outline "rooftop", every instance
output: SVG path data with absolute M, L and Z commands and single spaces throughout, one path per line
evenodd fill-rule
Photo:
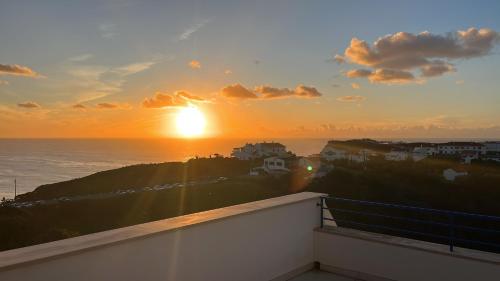
M 445 245 L 345 228 L 337 226 L 322 194 L 305 192 L 177 217 L 13 250 L 0 252 L 0 281 L 21 280 L 139 280 L 143 281 L 156 280 L 292 280 L 297 281 L 330 280 L 334 281 L 363 280 L 477 280 L 478 275 L 483 280 L 495 280 L 500 274 L 500 255 L 456 247 L 451 253 Z

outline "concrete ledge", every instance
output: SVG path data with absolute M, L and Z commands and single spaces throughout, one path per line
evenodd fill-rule
M 352 229 L 339 227 L 327 227 L 323 228 L 318 228 L 314 231 L 328 233 L 361 239 L 374 242 L 403 247 L 416 250 L 427 251 L 433 253 L 440 254 L 457 258 L 461 258 L 474 260 L 482 262 L 495 264 L 500 266 L 500 255 L 498 254 L 476 250 L 458 247 L 454 246 L 454 251 L 450 253 L 448 245 L 440 244 L 400 237 Z
M 321 269 L 356 279 L 379 281 L 384 280 L 409 280 L 413 281 L 428 280 L 440 281 L 445 280 L 463 281 L 470 280 L 497 280 L 500 275 L 500 255 L 496 254 L 460 248 L 455 248 L 456 252 L 449 252 L 448 246 L 444 245 L 374 233 L 339 227 L 315 229 L 315 258 L 321 265 Z
M 188 228 L 192 226 L 225 219 L 232 217 L 251 214 L 255 212 L 318 198 L 325 194 L 306 192 L 294 194 L 258 201 L 211 210 L 137 225 L 81 236 L 23 248 L 0 252 L 0 272 L 12 269 L 17 267 L 39 262 L 44 260 L 73 255 L 98 248 L 107 247 L 133 240 L 157 235 Z

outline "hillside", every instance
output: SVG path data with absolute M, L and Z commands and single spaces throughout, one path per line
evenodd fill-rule
M 31 192 L 17 196 L 18 201 L 28 201 L 43 200 L 66 196 L 74 196 L 116 191 L 123 189 L 134 189 L 170 183 L 187 182 L 218 177 L 230 177 L 242 175 L 248 173 L 249 169 L 253 165 L 251 161 L 241 161 L 229 158 L 201 158 L 197 159 L 192 159 L 184 163 L 180 162 L 172 162 L 153 164 L 141 164 L 100 172 L 81 178 L 51 184 L 43 185 Z

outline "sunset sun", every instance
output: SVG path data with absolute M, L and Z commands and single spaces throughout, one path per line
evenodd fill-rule
M 184 137 L 189 138 L 201 136 L 205 130 L 206 120 L 204 115 L 197 107 L 191 106 L 190 107 L 186 107 L 179 110 L 176 117 L 176 126 L 178 134 Z

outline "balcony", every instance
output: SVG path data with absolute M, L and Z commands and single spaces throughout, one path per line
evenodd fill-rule
M 152 222 L 3 252 L 0 253 L 0 281 L 21 280 L 142 280 L 292 280 L 297 281 L 330 280 L 497 280 L 500 275 L 500 255 L 456 246 L 452 252 L 447 245 L 341 227 L 335 225 L 335 211 L 330 213 L 322 194 L 305 192 Z

